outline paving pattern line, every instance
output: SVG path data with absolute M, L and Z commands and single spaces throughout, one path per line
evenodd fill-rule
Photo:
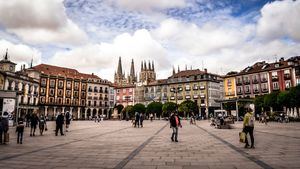
M 75 143 L 86 140 L 97 137 L 106 135 L 114 133 L 130 128 L 132 128 L 131 126 L 129 127 L 127 127 L 112 131 L 95 135 L 82 139 L 77 139 L 69 142 L 58 144 L 51 146 L 47 147 L 34 150 L 26 152 L 19 154 L 17 154 L 1 158 L 0 157 L 0 161 L 16 158 L 22 156 L 29 154 L 35 153 L 41 151 L 50 149 L 66 145 L 70 144 Z
M 296 139 L 300 139 L 300 137 L 289 136 L 285 135 L 272 133 L 263 131 L 255 130 L 255 132 L 267 134 L 278 136 L 282 137 L 286 137 Z
M 261 167 L 265 169 L 273 169 L 273 167 L 272 167 L 266 163 L 262 161 L 247 153 L 239 148 L 228 142 L 216 135 L 201 127 L 197 125 L 195 126 L 209 134 L 210 135 L 223 143 L 240 154 L 244 157 L 250 160 L 255 163 Z
M 166 128 L 166 126 L 170 123 L 166 123 L 162 128 L 157 131 L 154 135 L 149 138 L 138 147 L 134 150 L 125 158 L 114 167 L 114 169 L 121 169 L 130 161 L 141 151 L 144 147 L 152 141 L 155 136 L 159 134 L 162 130 Z

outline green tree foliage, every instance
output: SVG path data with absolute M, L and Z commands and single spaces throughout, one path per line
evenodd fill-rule
M 146 113 L 149 114 L 151 113 L 156 114 L 157 117 L 160 117 L 162 113 L 162 109 L 163 105 L 161 102 L 153 102 L 151 103 L 147 106 Z
M 179 112 L 183 112 L 185 117 L 187 115 L 189 115 L 190 116 L 193 111 L 194 114 L 198 114 L 199 112 L 199 110 L 197 104 L 195 102 L 189 100 L 182 102 L 179 106 L 178 110 Z
M 277 97 L 277 102 L 280 106 L 284 106 L 285 107 L 290 108 L 291 104 L 291 95 L 289 91 L 283 91 L 279 93 Z
M 164 117 L 168 117 L 172 111 L 173 112 L 176 111 L 176 107 L 177 107 L 176 103 L 170 102 L 165 102 L 167 103 L 163 104 L 162 109 L 163 115 Z
M 267 107 L 273 107 L 271 108 L 275 109 L 279 107 L 277 101 L 278 92 L 274 92 L 272 93 L 271 93 L 267 95 L 265 95 L 264 100 L 264 105 Z
M 128 105 L 125 109 L 125 112 L 128 113 L 129 118 L 133 118 L 134 116 L 134 110 L 132 105 Z
M 124 106 L 120 104 L 114 107 L 117 108 L 119 114 L 120 114 L 124 107 Z
M 133 106 L 133 111 L 134 113 L 137 112 L 141 113 L 145 113 L 146 109 L 145 105 L 141 104 L 142 103 L 138 103 Z

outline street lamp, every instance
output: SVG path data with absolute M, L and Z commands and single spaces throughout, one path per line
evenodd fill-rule
M 176 112 L 178 111 L 177 100 L 178 102 L 177 95 L 177 94 L 181 92 L 183 90 L 182 87 L 175 87 L 177 88 L 173 87 L 171 89 L 170 87 L 170 92 L 176 93 L 175 94 L 176 108 Z

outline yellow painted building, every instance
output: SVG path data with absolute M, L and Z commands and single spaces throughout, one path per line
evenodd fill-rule
M 235 76 L 234 74 L 232 75 L 226 75 L 224 78 L 224 98 L 227 99 L 235 98 L 237 97 L 236 92 L 236 85 Z

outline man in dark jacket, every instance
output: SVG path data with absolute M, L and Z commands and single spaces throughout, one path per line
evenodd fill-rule
M 65 135 L 63 133 L 63 131 L 64 117 L 62 113 L 59 113 L 59 114 L 56 119 L 56 130 L 55 135 L 57 136 L 58 134 L 58 130 L 60 130 L 61 135 Z
M 138 112 L 136 112 L 135 115 L 135 123 L 134 127 L 136 127 L 137 124 L 139 128 L 139 126 L 140 116 Z
M 36 113 L 33 113 L 30 119 L 31 128 L 30 132 L 30 136 L 35 136 L 35 131 L 37 127 L 39 120 L 39 119 Z
M 178 142 L 178 127 L 182 127 L 180 121 L 180 119 L 176 112 L 174 113 L 172 113 L 170 119 L 170 128 L 172 128 L 173 132 L 171 138 L 172 141 Z
M 7 133 L 9 129 L 8 120 L 8 113 L 6 112 L 4 112 L 1 120 L 0 129 L 0 143 L 2 144 L 6 144 L 5 140 L 6 140 Z M 4 137 L 1 136 L 4 135 Z M 1 139 L 4 138 L 4 140 Z
M 71 117 L 70 113 L 67 111 L 65 116 L 66 120 L 66 132 L 68 132 L 69 124 L 70 126 Z
M 140 123 L 141 127 L 143 127 L 144 115 L 142 112 L 140 115 Z

